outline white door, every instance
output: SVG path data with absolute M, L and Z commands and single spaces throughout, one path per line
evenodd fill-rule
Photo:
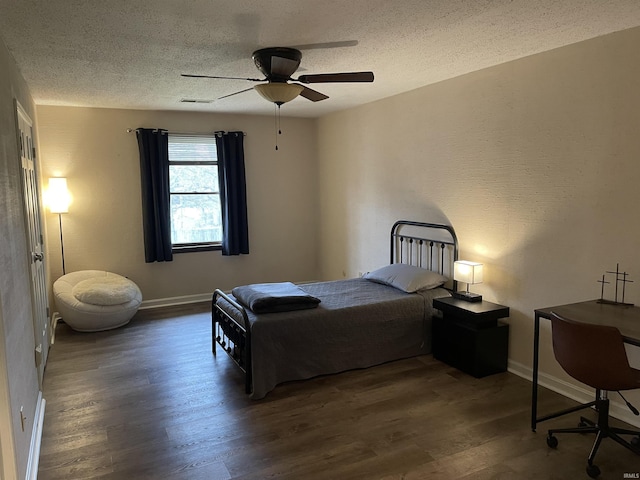
M 41 388 L 48 353 L 49 341 L 49 330 L 48 305 L 42 228 L 40 212 L 40 200 L 35 160 L 35 148 L 33 140 L 33 130 L 31 120 L 20 104 L 16 103 L 19 139 L 19 146 L 21 159 L 24 201 L 30 257 L 34 332 L 35 342 L 35 361 Z

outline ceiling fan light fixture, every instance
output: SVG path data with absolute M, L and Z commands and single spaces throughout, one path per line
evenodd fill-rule
M 281 105 L 294 99 L 303 91 L 304 87 L 300 85 L 277 82 L 272 82 L 270 83 L 254 85 L 255 90 L 265 99 L 277 105 Z

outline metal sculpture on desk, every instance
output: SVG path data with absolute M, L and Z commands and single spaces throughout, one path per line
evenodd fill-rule
M 632 306 L 632 303 L 625 303 L 625 288 L 627 283 L 633 283 L 633 281 L 628 279 L 627 276 L 630 275 L 626 272 L 619 272 L 619 264 L 616 264 L 616 271 L 605 271 L 606 274 L 615 274 L 615 300 L 608 300 L 604 299 L 604 288 L 605 284 L 609 284 L 611 282 L 605 281 L 605 275 L 602 275 L 602 280 L 598 280 L 598 283 L 601 283 L 601 296 L 597 303 L 603 303 L 607 304 L 620 305 Z M 622 285 L 621 299 L 622 300 L 618 301 L 618 285 L 621 281 Z

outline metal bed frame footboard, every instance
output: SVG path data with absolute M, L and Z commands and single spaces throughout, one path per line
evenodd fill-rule
M 453 277 L 453 262 L 458 259 L 458 242 L 453 226 L 402 220 L 396 222 L 391 229 L 391 254 L 390 263 L 404 263 L 435 271 L 451 278 Z M 232 297 L 219 289 L 215 289 L 212 299 L 212 353 L 216 355 L 216 343 L 223 349 L 245 374 L 245 393 L 252 394 L 252 386 L 251 327 L 246 309 Z M 242 318 L 242 324 L 218 303 L 218 299 L 224 299 L 236 312 L 237 317 Z M 422 229 L 431 233 L 429 237 L 435 236 L 435 239 L 425 237 L 418 233 Z M 453 291 L 457 291 L 457 282 L 453 281 Z M 434 235 L 433 232 L 441 232 L 441 235 Z
M 215 289 L 212 299 L 212 350 L 214 357 L 216 354 L 216 344 L 220 345 L 224 350 L 245 374 L 245 392 L 249 395 L 252 391 L 251 346 L 251 332 L 250 325 L 247 313 L 244 307 L 220 289 Z M 227 302 L 242 316 L 243 321 L 243 325 L 240 325 L 237 320 L 218 303 L 218 298 L 222 298 Z

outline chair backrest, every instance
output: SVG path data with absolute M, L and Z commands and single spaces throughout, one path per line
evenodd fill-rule
M 554 355 L 561 366 L 569 375 L 581 382 L 597 389 L 615 391 L 639 388 L 637 377 L 629 364 L 624 345 L 623 339 L 618 329 L 614 327 L 582 323 L 562 317 L 552 312 L 551 318 Z

